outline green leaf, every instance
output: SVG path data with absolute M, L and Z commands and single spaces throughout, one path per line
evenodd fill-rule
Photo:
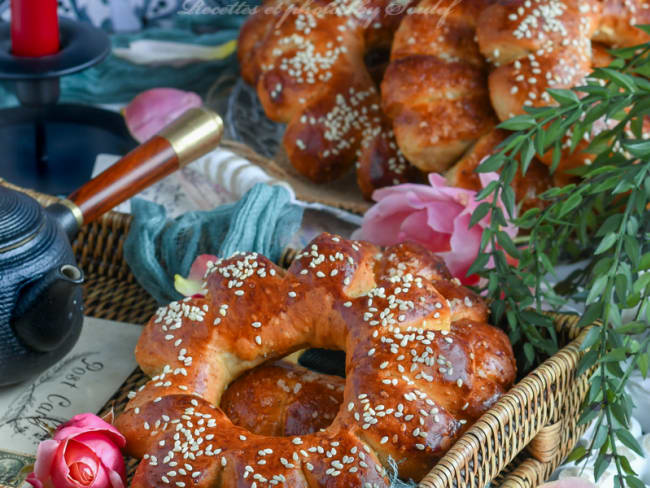
M 635 293 L 639 293 L 643 292 L 650 283 L 650 273 L 644 273 L 639 276 L 637 280 L 633 283 L 633 292 Z
M 615 328 L 616 332 L 620 334 L 638 334 L 642 333 L 646 330 L 647 326 L 642 322 L 634 321 L 630 321 Z
M 502 198 L 503 202 L 508 214 L 511 219 L 515 218 L 516 214 L 515 210 L 516 208 L 515 194 L 512 186 L 508 185 L 503 189 Z
M 627 356 L 625 348 L 614 348 L 609 352 L 602 358 L 603 362 L 619 362 L 625 360 Z
M 528 362 L 532 364 L 533 363 L 535 358 L 535 354 L 533 346 L 529 343 L 525 343 L 523 349 L 525 357 Z
M 537 125 L 537 123 L 534 117 L 530 115 L 520 115 L 509 119 L 499 124 L 498 128 L 513 131 L 520 131 L 533 128 Z
M 644 254 L 643 255 L 640 260 L 638 269 L 641 271 L 641 270 L 646 271 L 650 269 L 650 252 Z
M 587 306 L 583 315 L 580 319 L 577 325 L 578 327 L 582 327 L 593 324 L 597 319 L 601 317 L 602 307 L 602 303 L 598 302 L 591 304 Z
M 643 376 L 643 378 L 647 378 L 648 366 L 649 363 L 648 358 L 648 354 L 646 353 L 642 353 L 637 356 L 637 364 L 639 367 L 639 369 Z
M 580 445 L 579 445 L 570 453 L 565 462 L 568 463 L 576 461 L 580 461 L 582 459 L 586 456 L 587 452 L 584 446 Z
M 607 284 L 608 278 L 607 274 L 603 274 L 597 277 L 592 285 L 587 298 L 586 301 L 588 304 L 593 302 L 597 299 L 599 299 Z
M 561 217 L 567 214 L 577 207 L 582 201 L 582 195 L 579 193 L 573 193 L 568 197 L 566 201 L 562 203 L 561 209 L 558 213 L 557 218 Z
M 596 364 L 599 354 L 598 350 L 594 349 L 590 349 L 580 360 L 576 369 L 576 376 L 578 377 L 582 375 L 586 371 Z
M 476 208 L 472 214 L 470 221 L 469 227 L 472 228 L 490 212 L 492 206 L 491 202 L 484 201 L 479 204 Z
M 591 407 L 593 408 L 588 408 L 583 411 L 580 415 L 577 426 L 587 425 L 591 423 L 600 412 L 598 409 Z
M 608 434 L 608 430 L 607 426 L 602 422 L 598 427 L 594 436 L 593 441 L 593 449 L 600 449 L 604 444 L 607 439 Z
M 622 324 L 622 320 L 619 307 L 614 303 L 609 303 L 609 310 L 608 319 L 614 327 L 620 326 Z
M 505 162 L 505 156 L 501 153 L 495 153 L 484 160 L 475 170 L 475 172 L 480 173 L 494 172 L 499 170 Z
M 625 251 L 630 262 L 633 268 L 637 268 L 639 262 L 640 256 L 640 248 L 638 240 L 631 235 L 627 234 L 623 236 L 624 241 L 623 242 Z
M 508 254 L 514 258 L 518 258 L 520 255 L 519 251 L 510 237 L 506 232 L 502 231 L 498 231 L 497 236 L 497 242 Z
M 650 156 L 650 140 L 627 140 L 622 143 L 624 148 L 628 151 L 634 156 L 643 159 L 648 159 L 648 156 Z
M 630 475 L 625 477 L 625 481 L 628 487 L 633 488 L 646 488 L 646 485 L 640 480 L 635 476 Z
M 625 456 L 618 455 L 617 458 L 618 462 L 621 464 L 622 470 L 625 473 L 629 475 L 634 475 L 635 473 L 630 464 L 628 460 Z
M 599 342 L 602 329 L 600 326 L 595 326 L 590 328 L 587 333 L 580 346 L 580 350 L 586 350 L 588 349 L 598 342 Z
M 476 259 L 467 272 L 468 275 L 476 274 L 484 270 L 489 260 L 489 254 L 485 253 L 479 253 Z
M 596 233 L 596 236 L 602 237 L 608 233 L 612 233 L 620 227 L 623 215 L 619 213 L 617 213 L 606 218 Z M 612 177 L 613 178 L 618 179 L 617 175 Z M 608 188 L 603 188 L 604 190 Z
M 628 287 L 628 280 L 624 273 L 620 273 L 615 276 L 614 281 L 614 288 L 617 298 L 621 303 L 625 303 L 627 295 Z
M 634 92 L 636 88 L 635 82 L 633 77 L 620 72 L 610 68 L 596 68 L 594 71 L 594 75 L 613 82 L 625 90 L 630 92 Z
M 552 98 L 558 102 L 563 105 L 574 105 L 579 103 L 580 101 L 578 97 L 574 91 L 565 89 L 548 89 L 546 90 Z
M 475 198 L 478 201 L 486 199 L 489 196 L 495 193 L 496 190 L 499 185 L 499 181 L 497 180 L 493 180 L 477 194 Z
M 616 242 L 618 235 L 613 232 L 609 232 L 601 241 L 595 251 L 594 254 L 598 255 L 610 249 Z
M 599 454 L 594 464 L 594 475 L 596 482 L 600 478 L 610 464 L 611 460 L 610 456 L 604 455 Z
M 626 429 L 618 429 L 615 433 L 616 437 L 626 446 L 641 456 L 645 456 L 642 448 L 632 434 Z
M 558 166 L 562 156 L 562 151 L 559 142 L 556 142 L 553 147 L 552 158 L 552 162 L 550 168 L 551 173 L 554 173 Z
M 622 48 L 613 49 L 609 49 L 608 52 L 612 55 L 619 58 L 626 59 L 632 58 L 638 50 L 638 46 Z

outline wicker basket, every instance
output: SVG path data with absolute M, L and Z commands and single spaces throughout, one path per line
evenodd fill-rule
M 462 436 L 420 484 L 425 488 L 484 488 L 488 483 L 505 488 L 532 488 L 543 482 L 571 451 L 586 426 L 576 426 L 579 410 L 588 388 L 588 374 L 575 378 L 576 367 L 581 355 L 579 348 L 580 332 L 576 326 L 578 317 L 557 314 L 554 318 L 559 337 L 565 347 L 523 379 Z M 79 264 L 86 272 L 85 300 L 86 314 L 101 318 L 143 324 L 153 315 L 157 306 L 154 300 L 138 285 L 122 257 L 122 248 L 130 223 L 130 216 L 110 212 L 99 221 L 85 226 L 76 238 L 73 247 Z M 113 408 L 117 414 L 125 406 L 127 392 L 145 383 L 147 379 L 140 370 L 136 370 L 107 404 L 103 411 Z M 35 195 L 41 203 L 48 204 L 56 200 L 51 197 Z M 131 459 L 129 463 L 130 473 L 136 467 L 136 461 Z

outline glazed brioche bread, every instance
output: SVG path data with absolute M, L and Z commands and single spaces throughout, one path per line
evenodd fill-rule
M 287 124 L 282 144 L 289 160 L 298 172 L 317 183 L 330 181 L 340 177 L 364 157 L 363 151 L 376 136 L 392 141 L 392 135 L 381 109 L 379 92 L 364 63 L 364 57 L 370 50 L 386 48 L 402 15 L 387 15 L 387 7 L 393 0 L 374 0 L 367 2 L 352 0 L 302 0 L 296 1 L 270 0 L 248 19 L 241 31 L 238 55 L 244 79 L 255 87 L 267 116 L 273 120 Z M 397 146 L 389 144 L 384 150 L 373 155 L 372 166 L 389 175 L 390 183 L 406 181 L 409 175 L 405 160 L 400 160 Z M 358 176 L 363 192 L 369 197 L 375 187 L 384 183 L 385 178 L 375 176 L 375 172 L 364 170 Z
M 513 384 L 516 371 L 512 349 L 504 332 L 486 323 L 488 309 L 481 299 L 452 278 L 440 258 L 414 244 L 401 244 L 382 251 L 373 245 L 322 234 L 298 255 L 287 272 L 257 254 L 239 254 L 213 264 L 205 280 L 206 295 L 175 302 L 161 309 L 146 326 L 135 352 L 139 365 L 153 378 L 131 400 L 116 424 L 127 439 L 127 452 L 143 458 L 131 486 L 212 486 L 221 487 L 244 486 L 276 480 L 293 487 L 339 487 L 360 486 L 389 487 L 385 467 L 390 457 L 397 462 L 400 477 L 420 480 L 454 441 Z M 333 421 L 322 432 L 286 437 L 261 436 L 233 423 L 217 406 L 227 386 L 249 369 L 270 360 L 309 346 L 346 350 L 346 377 L 342 405 Z
M 247 372 L 232 383 L 225 392 L 221 400 L 220 407 L 234 424 L 256 434 L 271 436 L 291 436 L 313 433 L 328 427 L 336 415 L 342 402 L 345 380 L 340 377 L 318 373 L 286 361 L 282 360 L 266 364 Z
M 487 66 L 478 49 L 475 39 L 477 12 L 489 4 L 489 0 L 471 0 L 460 2 L 453 0 L 422 0 L 402 22 L 396 33 L 391 54 L 391 59 L 381 87 L 384 112 L 391 118 L 398 145 L 408 161 L 424 171 L 444 171 L 466 151 L 476 139 L 490 130 L 496 122 L 490 103 L 487 85 Z

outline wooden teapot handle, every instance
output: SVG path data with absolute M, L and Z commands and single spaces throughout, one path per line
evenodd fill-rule
M 223 134 L 223 122 L 217 114 L 205 108 L 195 108 L 189 110 L 159 133 L 130 152 L 112 166 L 85 184 L 70 195 L 65 203 L 73 212 L 79 225 L 93 221 L 114 207 L 161 179 L 216 148 Z

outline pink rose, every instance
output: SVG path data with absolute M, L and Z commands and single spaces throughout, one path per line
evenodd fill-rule
M 184 296 L 204 296 L 205 292 L 204 287 L 204 280 L 210 263 L 214 263 L 219 259 L 217 256 L 205 254 L 197 257 L 193 263 L 190 270 L 189 276 L 186 279 L 179 275 L 175 275 L 174 285 L 176 290 Z
M 413 241 L 421 244 L 439 254 L 445 261 L 451 273 L 459 278 L 465 284 L 475 284 L 479 279 L 475 276 L 467 276 L 467 271 L 476 258 L 478 253 L 483 229 L 489 225 L 490 215 L 485 216 L 475 227 L 469 228 L 470 221 L 472 214 L 479 204 L 476 200 L 476 191 L 447 186 L 445 178 L 432 172 L 429 176 L 430 186 L 421 184 L 403 184 L 376 190 L 373 194 L 373 198 L 377 203 L 365 213 L 361 227 L 352 235 L 356 239 L 362 239 L 384 246 L 391 245 L 405 241 Z M 496 173 L 479 174 L 483 187 L 499 177 Z M 503 228 L 512 238 L 517 232 L 515 227 Z
M 203 104 L 201 98 L 197 93 L 170 88 L 154 88 L 139 94 L 127 105 L 124 111 L 125 121 L 130 132 L 137 141 L 144 142 L 156 134 L 190 108 L 199 107 Z
M 124 436 L 113 426 L 93 414 L 86 413 L 75 416 L 56 430 L 53 439 L 45 440 L 39 444 L 33 472 L 25 480 L 35 488 L 123 488 L 125 484 L 125 465 L 121 450 L 126 444 Z

